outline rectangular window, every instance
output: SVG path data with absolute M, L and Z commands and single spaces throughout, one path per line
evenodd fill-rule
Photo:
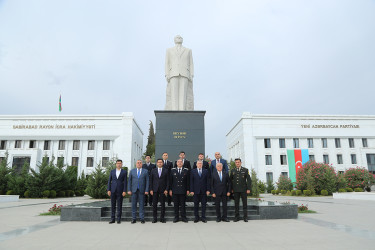
M 29 148 L 35 148 L 36 146 L 36 141 L 34 140 L 30 140 L 29 143 Z
M 50 150 L 50 147 L 51 141 L 47 140 L 45 141 L 44 142 L 44 150 Z
M 79 158 L 80 157 L 72 157 L 72 164 L 71 162 L 72 166 L 78 166 Z
M 279 141 L 279 148 L 285 148 L 286 147 L 285 144 L 285 139 L 284 138 L 280 138 Z
M 322 148 L 327 148 L 328 147 L 327 144 L 327 138 L 322 138 Z
M 93 140 L 89 140 L 88 143 L 88 150 L 94 150 L 95 148 L 95 141 Z
M 65 150 L 65 140 L 61 140 L 59 141 L 58 150 Z
M 299 148 L 299 139 L 297 138 L 293 138 L 293 147 L 295 148 Z
M 337 164 L 343 164 L 343 158 L 341 154 L 337 154 Z
M 329 156 L 327 155 L 323 155 L 323 161 L 325 164 L 329 164 Z
M 103 167 L 107 167 L 109 163 L 109 157 L 102 157 L 102 165 Z
M 267 139 L 264 139 L 264 147 L 267 148 L 271 148 L 271 142 L 269 138 L 265 138 Z
M 288 172 L 281 172 L 281 175 L 285 177 L 288 177 Z
M 338 171 L 338 173 L 339 175 L 344 174 L 344 171 Z
M 340 138 L 335 138 L 335 147 L 337 148 L 341 148 L 341 143 Z
M 313 142 L 313 138 L 309 138 L 307 139 L 308 147 L 309 148 L 313 148 L 314 146 Z
M 349 138 L 348 140 L 349 142 L 349 146 L 350 148 L 354 148 L 355 147 L 354 140 L 353 138 Z
M 15 143 L 15 148 L 21 148 L 21 145 L 22 141 L 20 140 L 16 140 Z
M 287 165 L 287 159 L 286 155 L 280 155 L 280 164 L 283 165 Z
M 73 150 L 80 150 L 80 141 L 78 140 L 74 140 L 73 143 Z M 78 165 L 74 165 L 72 166 L 76 166 Z
M 94 158 L 92 157 L 87 157 L 87 167 L 93 167 L 94 165 Z
M 366 147 L 364 148 L 368 147 L 367 138 L 362 138 L 362 143 L 363 147 Z
M 110 150 L 110 140 L 104 140 L 103 143 L 103 150 Z
M 6 140 L 2 140 L 0 143 L 0 150 L 5 150 L 6 148 L 6 143 L 7 141 Z
M 309 161 L 315 161 L 315 156 L 313 155 L 309 155 Z
M 266 174 L 266 178 L 267 182 L 270 182 L 268 181 L 273 182 L 273 172 L 267 172 Z
M 351 154 L 351 164 L 357 164 L 356 154 Z
M 272 156 L 270 155 L 266 155 L 265 157 L 266 165 L 272 165 Z
M 373 174 L 375 174 L 375 154 L 366 154 L 367 161 L 369 173 L 370 172 Z

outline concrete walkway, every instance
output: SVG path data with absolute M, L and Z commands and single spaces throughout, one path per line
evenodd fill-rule
M 212 222 L 204 223 L 158 223 L 134 224 L 126 223 L 110 225 L 104 222 L 60 222 L 57 216 L 38 216 L 42 212 L 46 212 L 53 204 L 62 205 L 85 203 L 91 201 L 89 197 L 54 199 L 22 199 L 18 202 L 0 203 L 0 249 L 106 249 L 110 248 L 133 249 L 195 249 L 228 249 L 232 250 L 243 249 L 375 249 L 375 201 L 335 200 L 331 197 L 287 197 L 267 195 L 263 195 L 265 200 L 274 200 L 299 204 L 308 204 L 309 208 L 318 212 L 317 214 L 300 214 L 297 220 L 278 220 L 221 223 Z

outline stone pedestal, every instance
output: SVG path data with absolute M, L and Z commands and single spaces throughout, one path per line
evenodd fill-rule
M 190 161 L 192 165 L 197 158 L 199 153 L 205 154 L 205 139 L 204 118 L 206 111 L 156 111 L 155 112 L 156 119 L 155 142 L 155 159 L 162 158 L 162 153 L 167 152 L 169 156 L 169 160 L 173 162 L 177 160 L 180 151 L 184 151 L 186 155 L 186 159 Z

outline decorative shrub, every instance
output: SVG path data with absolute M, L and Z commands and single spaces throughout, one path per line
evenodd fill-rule
M 276 183 L 279 190 L 291 190 L 293 189 L 293 185 L 291 179 L 283 175 L 280 175 L 277 183 Z
M 328 191 L 326 190 L 321 190 L 321 195 L 324 196 L 328 196 Z
M 296 190 L 292 190 L 291 193 L 292 196 L 296 196 Z
M 70 192 L 69 196 L 72 197 L 76 194 L 75 193 L 73 190 L 69 190 Z
M 266 184 L 263 182 L 259 180 L 258 181 L 258 185 L 259 193 L 265 193 L 266 189 Z
M 8 190 L 6 193 L 6 195 L 14 195 L 14 191 L 12 190 Z
M 329 165 L 322 163 L 310 162 L 304 164 L 302 168 L 297 172 L 296 177 L 296 185 L 297 189 L 304 190 L 310 190 L 312 194 L 314 193 L 320 193 L 323 189 L 328 191 L 330 195 L 337 190 L 337 178 L 336 173 L 333 167 Z
M 357 192 L 363 192 L 364 191 L 363 188 L 355 188 L 354 191 Z
M 42 192 L 43 199 L 44 198 L 48 198 L 50 194 L 50 191 L 48 190 L 46 190 Z
M 347 188 L 347 184 L 344 174 L 338 174 L 337 177 L 337 187 L 338 191 L 340 189 L 345 189 Z
M 51 190 L 50 193 L 49 197 L 51 198 L 55 198 L 56 196 L 57 195 L 55 190 Z
M 276 190 L 272 190 L 271 192 L 274 196 L 276 194 Z
M 269 179 L 268 181 L 267 179 L 267 193 L 271 193 L 273 189 L 274 191 L 275 189 L 273 182 Z
M 346 191 L 349 192 L 353 192 L 353 189 L 351 188 L 346 188 Z
M 347 192 L 347 189 L 342 188 L 337 191 L 340 193 Z
M 277 195 L 281 193 L 281 190 L 277 189 L 276 192 Z
M 291 191 L 288 190 L 286 193 L 287 196 L 291 196 Z
M 351 168 L 345 171 L 344 176 L 347 182 L 348 187 L 353 188 L 360 188 L 371 187 L 371 185 L 375 184 L 375 179 L 373 174 L 372 174 L 365 168 L 355 167 L 357 168 Z
M 285 195 L 287 191 L 285 190 L 281 190 L 281 194 L 284 195 Z
M 24 196 L 25 198 L 29 198 L 30 196 L 29 191 L 28 190 L 24 192 Z
M 58 197 L 65 197 L 65 191 L 59 191 L 58 193 Z
M 312 192 L 310 191 L 312 190 L 303 190 L 303 194 L 306 196 L 310 196 Z
M 296 190 L 296 194 L 297 196 L 301 196 L 302 195 L 302 191 L 300 190 Z

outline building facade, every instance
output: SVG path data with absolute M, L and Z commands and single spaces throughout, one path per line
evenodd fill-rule
M 128 112 L 117 115 L 24 115 L 20 115 L 0 116 L 0 161 L 5 159 L 6 151 L 8 154 L 8 164 L 11 166 L 22 167 L 25 161 L 29 162 L 31 168 L 38 170 L 38 166 L 45 155 L 50 160 L 54 159 L 55 164 L 60 157 L 63 157 L 64 164 L 78 166 L 78 173 L 90 174 L 98 164 L 105 165 L 110 161 L 118 158 L 123 160 L 123 165 L 129 168 L 135 167 L 136 160 L 142 158 L 143 138 L 143 133 L 136 121 L 132 113 Z
M 241 118 L 229 132 L 226 136 L 226 140 L 228 159 L 241 158 L 244 166 L 250 169 L 253 168 L 257 172 L 259 180 L 266 181 L 270 178 L 273 182 L 277 181 L 280 175 L 289 175 L 287 150 L 298 149 L 307 149 L 310 160 L 331 164 L 335 168 L 337 172 L 342 172 L 349 168 L 358 166 L 366 168 L 373 173 L 375 173 L 375 116 L 359 115 L 269 115 L 261 114 L 257 115 L 244 112 Z

